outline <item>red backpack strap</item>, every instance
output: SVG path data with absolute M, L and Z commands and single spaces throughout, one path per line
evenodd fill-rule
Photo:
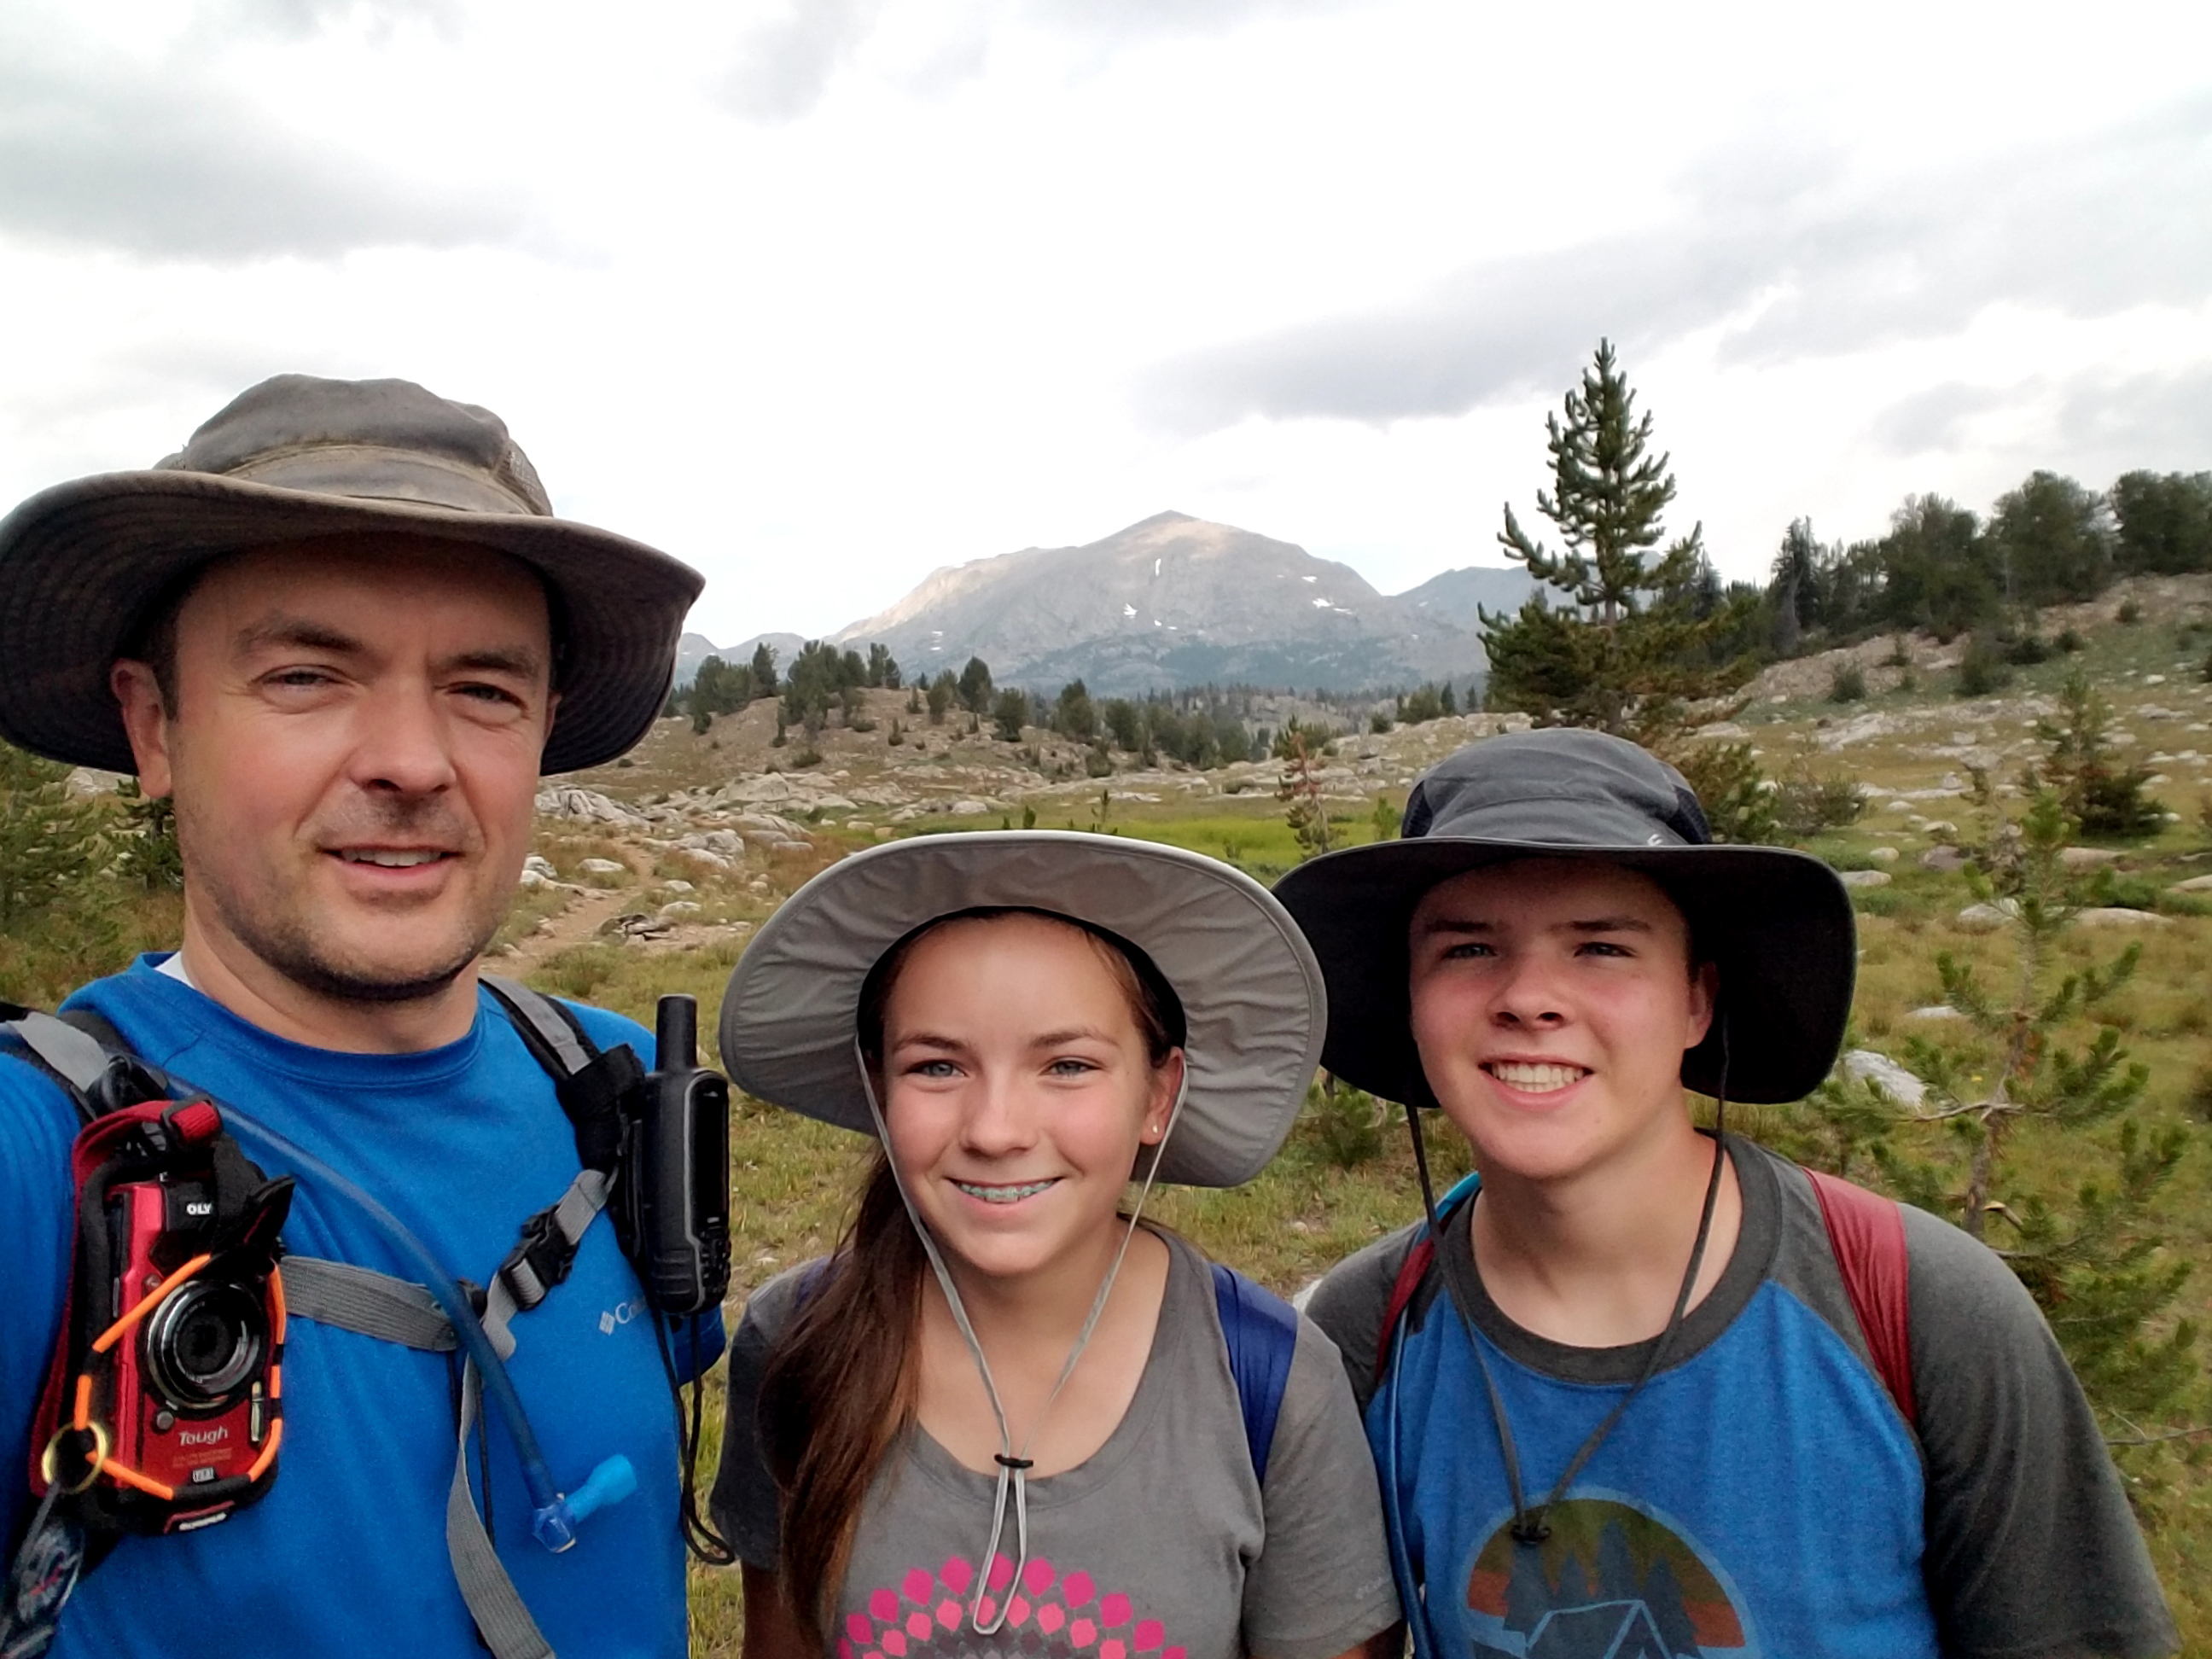
M 1824 1172 L 1808 1170 L 1846 1292 L 1877 1372 L 1908 1425 L 1917 1428 L 1911 1345 L 1909 1261 L 1901 1212 L 1896 1202 Z
M 1436 1257 L 1435 1237 L 1425 1231 L 1408 1252 L 1395 1279 L 1378 1334 L 1374 1375 L 1378 1385 L 1387 1376 L 1395 1333 Z

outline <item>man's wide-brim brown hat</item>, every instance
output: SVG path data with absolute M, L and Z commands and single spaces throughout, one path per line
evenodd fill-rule
M 112 661 L 142 647 L 149 613 L 210 561 L 229 553 L 296 541 L 371 532 L 408 535 L 509 555 L 544 580 L 552 613 L 560 702 L 541 769 L 556 773 L 607 762 L 635 744 L 659 712 L 671 684 L 681 623 L 704 583 L 698 573 L 662 552 L 613 533 L 556 518 L 534 470 L 497 416 L 402 380 L 341 381 L 283 374 L 252 387 L 199 428 L 182 451 L 149 469 L 83 477 L 40 492 L 0 522 L 0 736 L 63 762 L 126 772 L 136 766 L 108 679 Z

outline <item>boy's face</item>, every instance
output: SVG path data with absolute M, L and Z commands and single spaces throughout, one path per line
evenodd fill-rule
M 1409 932 L 1412 1029 L 1429 1083 L 1446 1115 L 1475 1144 L 1483 1170 L 1542 1183 L 1570 1180 L 1599 1168 L 1685 1122 L 1680 1072 L 1683 1054 L 1703 1040 L 1712 1018 L 1717 977 L 1710 963 L 1692 969 L 1687 925 L 1672 901 L 1647 877 L 1611 865 L 1564 860 L 1525 860 L 1467 873 L 1431 890 L 1416 910 Z

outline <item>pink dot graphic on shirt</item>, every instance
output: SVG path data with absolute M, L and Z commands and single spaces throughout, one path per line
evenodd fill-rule
M 1185 1647 L 1168 1647 L 1165 1620 L 1147 1615 L 1131 1594 L 1119 1590 L 1101 1594 L 1095 1580 L 1081 1569 L 1066 1572 L 1042 1557 L 1017 1569 L 1007 1557 L 996 1553 L 983 1572 L 953 1557 L 936 1576 L 918 1568 L 898 1576 L 899 1592 L 884 1587 L 864 1591 L 855 1584 L 835 1644 L 835 1659 L 980 1659 L 980 1653 L 1003 1654 L 1009 1659 L 1189 1659 Z M 1003 1625 L 1002 1641 L 976 1644 L 972 1625 Z M 945 1594 L 939 1581 L 967 1591 L 958 1595 Z
M 850 1639 L 841 1637 L 837 1642 L 836 1650 L 839 1659 L 857 1659 Z

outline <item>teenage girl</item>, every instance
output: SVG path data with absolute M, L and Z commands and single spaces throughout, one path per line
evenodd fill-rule
M 856 1214 L 836 1249 L 760 1287 L 732 1345 L 728 1427 L 714 1507 L 744 1565 L 746 1659 L 917 1659 L 933 1652 L 1128 1659 L 1317 1659 L 1395 1652 L 1400 1634 L 1371 1461 L 1340 1362 L 1327 1338 L 1248 1281 L 1221 1276 L 1188 1243 L 1137 1220 L 1154 1179 L 1224 1187 L 1252 1177 L 1274 1153 L 1297 1114 L 1327 1019 L 1320 977 L 1303 939 L 1267 891 L 1230 867 L 1174 849 L 1096 836 L 1022 832 L 914 839 L 871 849 L 833 866 L 788 900 L 747 950 L 723 1003 L 720 1043 L 733 1077 L 753 1094 L 879 1139 Z

